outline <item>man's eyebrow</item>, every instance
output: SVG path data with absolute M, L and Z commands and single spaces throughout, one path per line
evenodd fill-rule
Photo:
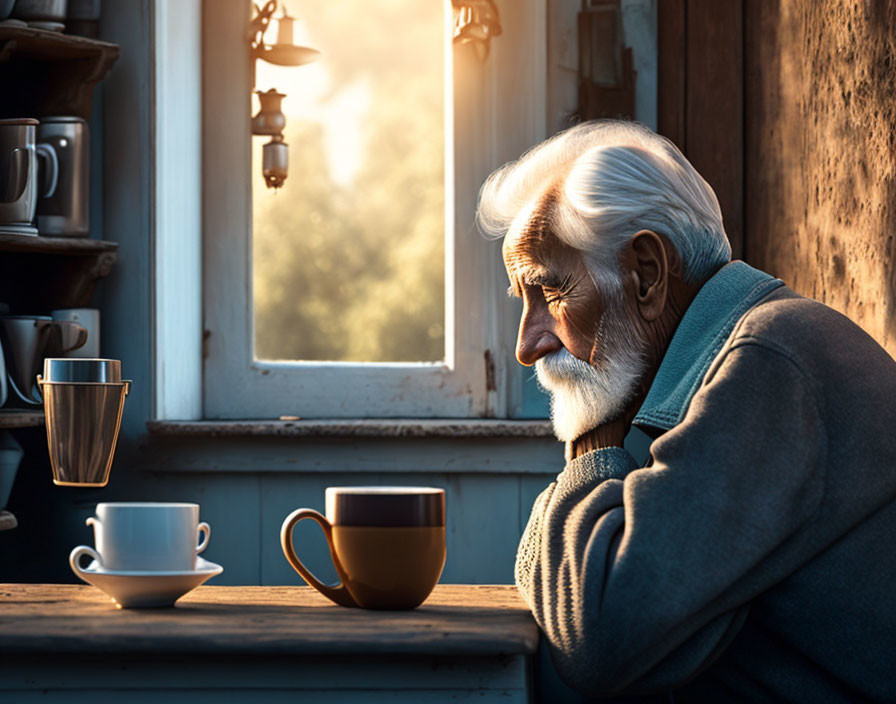
M 524 276 L 523 280 L 527 285 L 538 286 L 543 286 L 551 288 L 559 288 L 562 286 L 562 282 L 561 278 L 554 274 L 544 271 L 538 271 L 540 272 L 535 272 L 530 276 Z
M 511 278 L 511 284 L 507 292 L 510 297 L 519 297 L 521 293 L 517 290 L 516 283 L 516 279 L 521 280 L 523 284 L 533 286 L 542 286 L 552 288 L 560 288 L 563 282 L 559 277 L 543 267 L 534 265 L 523 268 L 516 269 Z

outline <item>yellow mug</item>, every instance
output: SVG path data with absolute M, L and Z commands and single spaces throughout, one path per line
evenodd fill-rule
M 439 580 L 446 559 L 445 516 L 445 495 L 443 489 L 426 487 L 331 487 L 326 489 L 326 516 L 310 508 L 299 508 L 286 518 L 281 529 L 281 546 L 288 561 L 308 584 L 339 605 L 372 609 L 413 609 L 424 601 Z M 334 585 L 322 584 L 297 557 L 292 537 L 294 526 L 303 519 L 313 519 L 323 528 L 340 582 Z

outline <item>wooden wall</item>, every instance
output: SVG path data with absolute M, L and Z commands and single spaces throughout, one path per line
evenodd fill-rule
M 26 453 L 8 506 L 20 522 L 18 528 L 0 533 L 0 582 L 78 582 L 67 564 L 70 551 L 79 544 L 93 545 L 93 529 L 84 523 L 101 501 L 188 501 L 200 504 L 200 518 L 211 525 L 211 540 L 202 556 L 225 567 L 223 574 L 214 578 L 213 585 L 296 585 L 305 583 L 287 562 L 279 545 L 281 522 L 294 508 L 307 507 L 323 512 L 326 486 L 387 484 L 445 487 L 447 508 L 447 559 L 441 583 L 512 583 L 516 549 L 536 496 L 553 480 L 563 464 L 562 445 L 556 444 L 556 461 L 539 460 L 551 469 L 540 473 L 498 474 L 481 470 L 489 454 L 484 448 L 479 462 L 464 463 L 468 471 L 349 471 L 335 463 L 331 471 L 301 472 L 278 468 L 251 438 L 245 438 L 246 455 L 259 454 L 254 471 L 192 471 L 170 461 L 172 453 L 135 447 L 153 440 L 128 438 L 116 457 L 108 486 L 100 489 L 55 487 L 46 457 L 46 436 L 39 427 L 16 434 Z M 294 539 L 300 558 L 324 581 L 338 581 L 321 529 L 311 521 L 304 521 L 295 528 Z M 214 438 L 192 448 L 207 457 L 209 466 L 229 464 Z M 376 453 L 386 467 L 392 454 L 400 454 L 406 440 L 382 441 Z M 299 457 L 308 451 L 308 438 L 283 446 L 284 457 Z M 432 453 L 446 452 L 433 441 Z M 353 439 L 336 439 L 341 444 L 357 444 Z M 494 444 L 494 455 L 501 452 L 499 439 Z M 425 466 L 429 458 L 421 452 L 421 466 Z M 534 448 L 531 455 L 545 454 Z
M 717 192 L 734 256 L 781 278 L 797 292 L 820 301 L 848 315 L 896 357 L 896 72 L 896 4 L 882 0 L 850 2 L 843 0 L 729 0 L 664 0 L 659 6 L 659 131 L 674 140 Z
M 658 5 L 658 131 L 676 143 L 717 194 L 726 230 L 735 258 L 743 257 L 743 6 L 741 0 L 663 0 Z
M 745 171 L 746 255 L 750 263 L 784 279 L 797 292 L 821 301 L 851 317 L 896 357 L 896 70 L 896 4 L 882 0 L 792 0 L 788 2 L 751 1 L 746 3 L 746 130 Z

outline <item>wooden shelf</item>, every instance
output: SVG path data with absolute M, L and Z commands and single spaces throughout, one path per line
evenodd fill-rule
M 117 252 L 118 244 L 113 242 L 83 238 L 73 238 L 36 236 L 0 234 L 0 251 L 9 252 L 20 252 L 43 253 L 77 256 L 88 256 L 108 252 Z
M 0 101 L 0 117 L 37 117 L 56 115 L 73 115 L 89 120 L 92 104 L 94 86 L 104 78 L 119 56 L 118 45 L 92 39 L 25 27 L 0 25 L 0 95 L 15 96 L 15 100 L 7 99 Z
M 0 103 L 0 118 L 43 117 L 54 115 L 90 117 L 94 86 L 106 76 L 120 54 L 118 45 L 82 37 L 0 23 L 0 93 L 4 98 Z M 46 314 L 54 309 L 83 307 L 89 305 L 98 281 L 109 274 L 117 259 L 117 244 L 82 238 L 52 238 L 15 235 L 0 235 L 0 252 L 10 253 L 0 257 L 0 303 L 6 303 L 11 314 Z
M 9 409 L 0 409 L 0 429 L 5 429 L 43 426 L 45 422 L 45 416 L 43 410 Z
M 88 305 L 98 282 L 110 273 L 118 257 L 118 243 L 84 238 L 55 238 L 35 236 L 1 234 L 0 239 L 0 252 L 8 252 L 14 256 L 0 256 L 0 302 L 8 304 L 10 313 L 27 314 L 45 314 L 54 309 L 84 307 Z

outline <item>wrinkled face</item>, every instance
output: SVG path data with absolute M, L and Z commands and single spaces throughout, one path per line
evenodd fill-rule
M 605 306 L 578 251 L 560 241 L 550 230 L 546 213 L 551 204 L 545 199 L 530 216 L 515 223 L 505 238 L 502 251 L 504 262 L 511 283 L 510 294 L 523 299 L 523 309 L 516 349 L 517 359 L 522 365 L 531 366 L 540 358 L 563 348 L 579 359 L 592 365 L 599 364 L 600 352 L 597 348 L 597 327 Z
M 502 255 L 514 295 L 522 298 L 523 306 L 516 351 L 519 362 L 525 366 L 535 365 L 539 383 L 551 393 L 552 418 L 556 435 L 563 441 L 573 440 L 599 424 L 616 416 L 634 396 L 646 367 L 644 359 L 645 341 L 637 336 L 621 300 L 605 301 L 594 283 L 579 252 L 560 241 L 551 231 L 548 217 L 549 199 L 545 199 L 531 214 L 518 219 L 505 238 Z

